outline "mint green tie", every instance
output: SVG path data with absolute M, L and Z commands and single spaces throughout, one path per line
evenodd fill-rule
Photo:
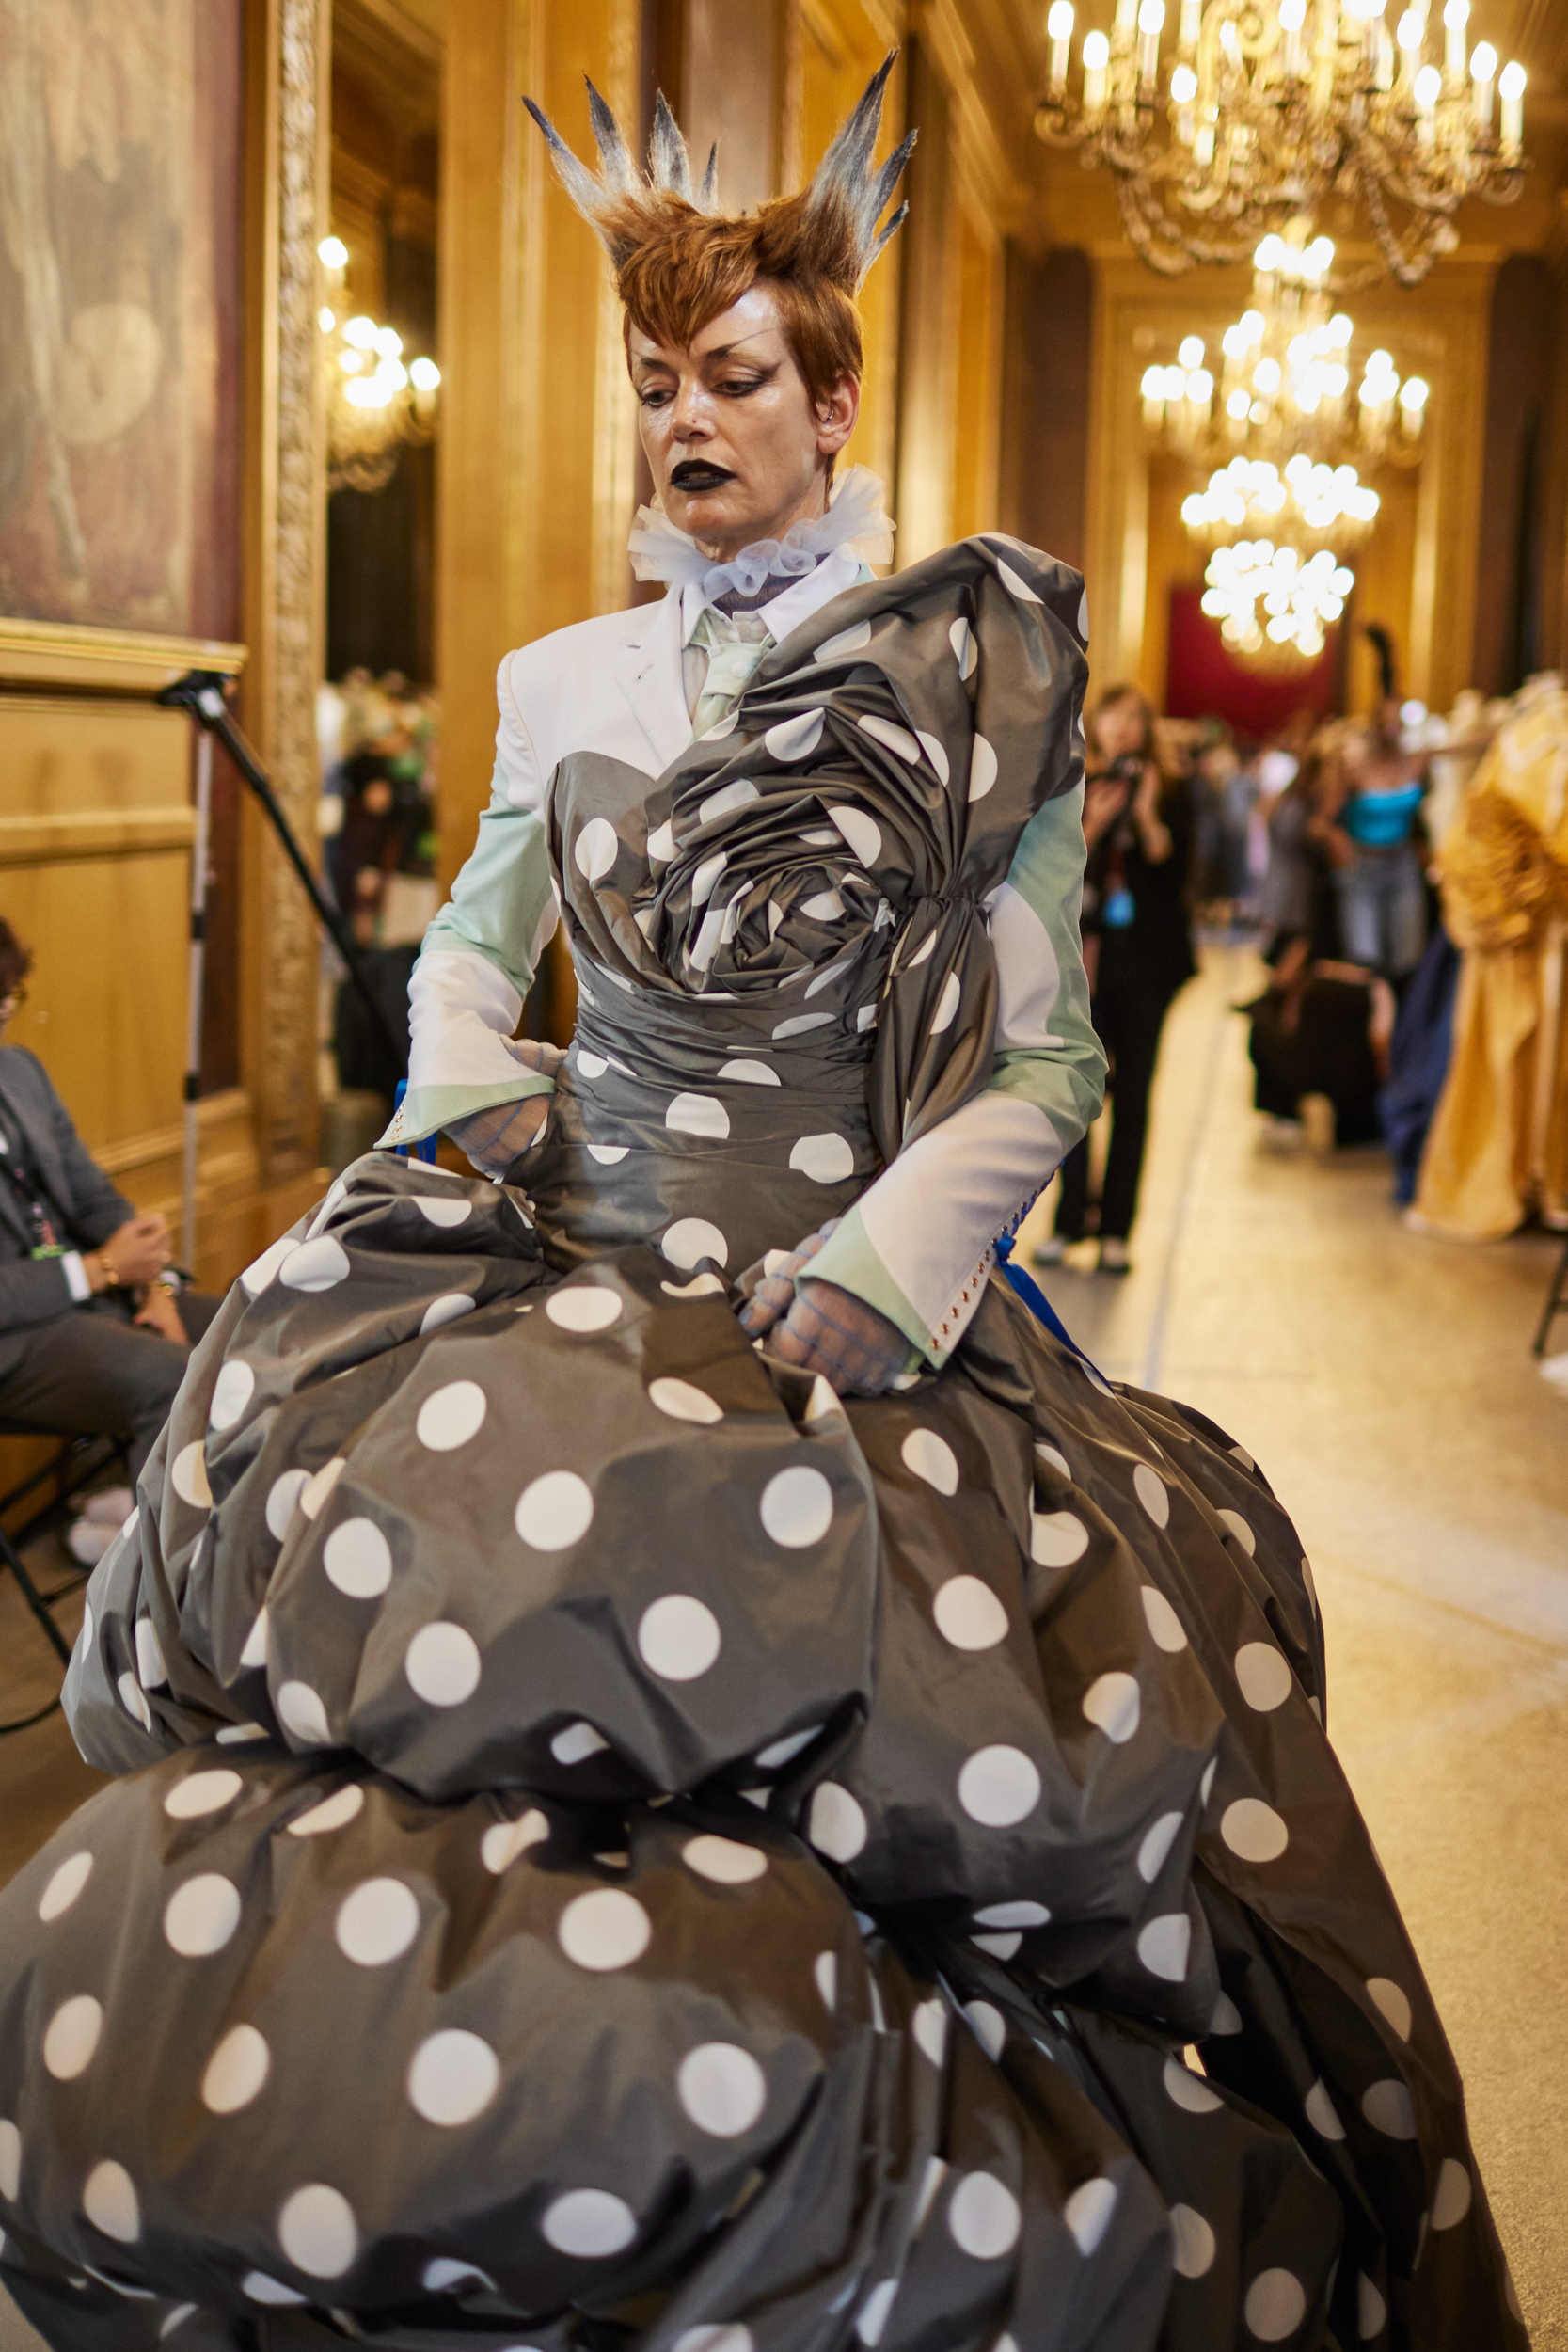
M 729 714 L 766 654 L 773 648 L 776 640 L 764 628 L 754 636 L 749 629 L 760 628 L 754 615 L 727 616 L 709 606 L 704 610 L 689 643 L 706 649 L 710 658 L 704 687 L 692 713 L 693 738 L 700 737 Z

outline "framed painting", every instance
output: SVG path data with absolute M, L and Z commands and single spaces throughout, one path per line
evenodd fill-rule
M 0 614 L 174 635 L 231 637 L 237 633 L 238 391 L 241 196 L 241 0 L 0 0 Z

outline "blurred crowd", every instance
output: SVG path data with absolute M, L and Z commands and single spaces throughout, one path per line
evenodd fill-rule
M 1556 677 L 1535 680 L 1509 702 L 1465 694 L 1446 716 L 1397 696 L 1388 642 L 1373 628 L 1383 691 L 1369 715 L 1325 722 L 1303 710 L 1263 741 L 1239 739 L 1223 721 L 1161 719 L 1132 684 L 1105 689 L 1086 716 L 1085 940 L 1095 1022 L 1112 1066 L 1104 1152 L 1083 1144 L 1064 1163 L 1054 1237 L 1036 1256 L 1116 1274 L 1128 1270 L 1154 1071 L 1169 1004 L 1195 969 L 1198 928 L 1255 942 L 1266 965 L 1266 986 L 1244 1006 L 1264 1146 L 1278 1151 L 1385 1142 L 1392 1152 L 1395 1200 L 1414 1203 L 1434 1139 L 1459 1154 L 1455 1180 L 1429 1173 L 1433 1226 L 1476 1236 L 1512 1230 L 1528 1216 L 1561 1222 L 1562 1103 L 1562 915 L 1568 912 L 1568 874 L 1553 846 L 1563 797 L 1549 774 L 1568 775 L 1568 700 Z M 1512 1063 L 1489 1102 L 1456 1082 L 1455 1012 L 1462 973 L 1471 966 L 1460 1029 L 1471 1060 L 1496 1058 L 1497 1023 L 1477 1039 L 1478 955 L 1512 953 Z M 1474 911 L 1487 891 L 1509 899 L 1508 858 L 1533 876 L 1532 916 L 1495 941 Z M 1504 1157 L 1512 1169 L 1503 1200 L 1476 1203 L 1471 1171 Z

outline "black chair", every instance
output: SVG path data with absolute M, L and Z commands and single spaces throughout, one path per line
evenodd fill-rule
M 1533 1354 L 1538 1359 L 1544 1357 L 1552 1327 L 1558 1315 L 1568 1315 L 1568 1245 L 1565 1245 L 1547 1297 L 1540 1325 L 1533 1344 Z
M 55 1455 L 0 1497 L 0 1575 L 8 1570 L 17 1582 L 24 1602 L 64 1667 L 69 1664 L 71 1649 L 52 1614 L 59 1601 L 81 1586 L 89 1572 L 83 1568 L 48 1592 L 39 1589 L 22 1555 L 36 1539 L 65 1518 L 71 1498 L 116 1462 L 124 1462 L 124 1447 L 109 1437 L 76 1437 L 64 1441 Z M 8 1533 L 4 1520 L 20 1502 L 52 1481 L 53 1494 L 17 1528 Z M 57 1697 L 28 1717 L 0 1724 L 0 1736 L 31 1727 L 55 1710 L 60 1702 Z M 50 1434 L 25 1423 L 0 1420 L 0 1437 L 37 1438 Z

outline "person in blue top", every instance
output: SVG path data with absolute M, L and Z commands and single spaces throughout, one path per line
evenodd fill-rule
M 1424 760 L 1401 749 L 1402 727 L 1390 646 L 1385 631 L 1369 628 L 1380 658 L 1383 691 L 1376 715 L 1364 734 L 1351 737 L 1341 753 L 1339 795 L 1328 798 L 1320 833 L 1334 869 L 1343 954 L 1349 961 L 1369 967 L 1398 984 L 1420 962 L 1426 940 L 1427 914 L 1419 810 L 1427 789 Z

